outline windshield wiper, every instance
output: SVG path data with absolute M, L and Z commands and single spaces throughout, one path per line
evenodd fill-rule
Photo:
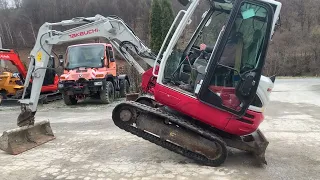
M 103 67 L 99 67 L 87 66 L 76 66 L 78 67 L 68 68 L 69 70 L 73 70 L 79 68 L 101 68 Z
M 92 68 L 88 66 L 78 66 L 76 67 L 68 68 L 69 70 L 73 70 L 79 68 Z

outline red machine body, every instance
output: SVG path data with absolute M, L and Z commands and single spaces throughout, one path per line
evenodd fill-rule
M 176 110 L 193 118 L 203 122 L 223 131 L 240 136 L 245 135 L 252 133 L 257 130 L 258 127 L 264 118 L 262 113 L 258 113 L 251 111 L 247 111 L 247 116 L 240 119 L 236 116 L 224 111 L 212 107 L 201 102 L 197 99 L 190 96 L 187 96 L 181 93 L 156 83 L 154 97 L 159 103 L 164 104 Z
M 153 94 L 156 101 L 191 117 L 228 133 L 241 136 L 249 134 L 255 132 L 263 121 L 264 117 L 263 113 L 247 110 L 246 115 L 240 118 L 226 111 L 221 110 L 210 106 L 202 102 L 195 98 L 174 90 L 172 89 L 156 83 L 156 77 L 152 75 L 153 68 L 151 68 L 142 75 L 142 82 L 141 86 L 144 92 L 147 93 Z M 223 89 L 221 87 L 215 86 L 210 88 L 215 91 L 220 91 L 226 97 L 223 101 L 225 105 L 230 105 L 238 104 L 232 98 L 235 92 L 235 88 Z M 159 73 L 158 72 L 159 67 L 157 65 L 155 73 Z
M 17 69 L 20 74 L 21 74 L 21 78 L 25 79 L 27 75 L 27 71 L 24 65 L 20 59 L 19 54 L 15 51 L 12 49 L 0 49 L 0 59 L 2 60 L 11 62 Z M 54 78 L 53 83 L 45 84 L 47 85 L 42 86 L 41 92 L 43 93 L 50 92 L 54 92 L 58 90 L 58 87 L 59 79 L 58 75 L 55 75 Z M 49 76 L 48 78 L 50 78 Z M 31 81 L 32 83 L 32 80 Z

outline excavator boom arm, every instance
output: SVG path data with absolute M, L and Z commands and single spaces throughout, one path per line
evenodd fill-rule
M 25 87 L 27 87 L 32 75 L 33 83 L 30 99 L 23 99 L 19 102 L 24 106 L 29 106 L 32 112 L 36 111 L 41 88 L 44 78 L 50 55 L 52 50 L 52 46 L 75 41 L 97 38 L 101 37 L 107 39 L 113 46 L 125 59 L 130 65 L 134 66 L 137 71 L 142 75 L 145 71 L 137 61 L 130 53 L 133 53 L 138 56 L 147 64 L 152 67 L 153 67 L 156 57 L 146 45 L 140 40 L 123 20 L 115 16 L 109 17 L 104 17 L 100 15 L 96 15 L 95 17 L 83 18 L 75 18 L 70 20 L 66 20 L 56 23 L 46 23 L 40 27 L 36 43 L 30 55 L 31 59 L 26 80 Z M 51 29 L 55 26 L 69 26 L 72 25 L 82 25 L 65 31 L 58 31 Z

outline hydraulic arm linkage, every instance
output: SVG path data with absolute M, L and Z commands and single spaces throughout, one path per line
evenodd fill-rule
M 38 100 L 41 86 L 43 81 L 48 62 L 53 45 L 57 45 L 69 42 L 102 37 L 106 38 L 127 61 L 131 65 L 135 67 L 140 74 L 144 73 L 145 71 L 129 52 L 130 51 L 137 55 L 146 63 L 150 66 L 154 66 L 155 55 L 151 53 L 150 49 L 146 47 L 143 43 L 123 20 L 117 17 L 104 17 L 100 15 L 96 15 L 95 17 L 83 18 L 75 18 L 71 20 L 66 20 L 56 23 L 46 23 L 40 28 L 36 44 L 30 54 L 31 60 L 29 67 L 25 86 L 27 86 L 32 74 L 33 85 L 30 99 L 25 99 L 21 100 L 22 108 L 22 112 L 18 119 L 18 122 L 25 121 L 33 117 L 37 109 Z M 62 32 L 60 31 L 52 30 L 52 26 L 60 26 L 78 25 L 83 23 L 84 25 Z

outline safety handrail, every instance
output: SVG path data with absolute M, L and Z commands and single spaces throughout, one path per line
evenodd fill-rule
M 153 72 L 153 76 L 157 77 L 159 76 L 155 73 L 156 69 L 155 67 L 157 66 L 157 63 L 161 55 L 161 51 L 162 52 L 169 37 L 178 19 L 182 13 L 186 13 L 188 11 L 182 10 L 180 10 L 172 24 L 167 34 L 165 39 L 159 52 L 155 61 L 153 70 L 152 74 Z M 160 62 L 161 64 L 161 61 Z

